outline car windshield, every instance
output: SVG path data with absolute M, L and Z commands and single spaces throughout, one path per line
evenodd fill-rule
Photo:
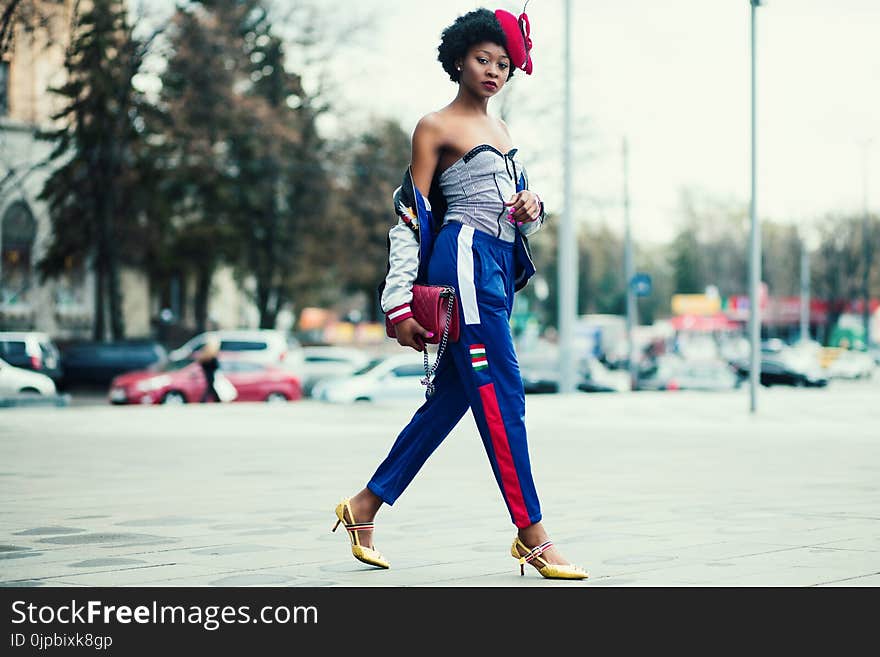
M 353 376 L 358 376 L 366 373 L 376 368 L 380 363 L 384 362 L 385 359 L 380 358 L 371 360 L 368 364 L 354 372 Z
M 156 371 L 166 372 L 169 371 L 176 371 L 184 368 L 194 362 L 192 359 L 185 359 L 181 360 L 169 361 L 156 367 Z

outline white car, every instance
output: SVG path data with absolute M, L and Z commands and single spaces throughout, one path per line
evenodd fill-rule
M 26 394 L 56 395 L 56 387 L 52 379 L 45 375 L 10 365 L 0 358 L 0 396 Z
M 220 340 L 220 353 L 234 356 L 239 359 L 280 366 L 300 374 L 303 366 L 303 348 L 297 340 L 281 331 L 272 329 L 237 329 L 209 331 L 197 335 L 169 354 L 169 361 L 183 361 L 192 360 L 196 353 L 203 348 L 208 340 L 212 338 Z
M 631 388 L 630 376 L 628 372 L 623 370 L 610 370 L 597 359 L 593 357 L 582 359 L 580 369 L 583 375 L 592 382 L 599 385 L 604 386 L 619 392 L 629 391 Z
M 425 400 L 425 388 L 420 382 L 425 375 L 422 353 L 414 351 L 410 354 L 402 354 L 374 359 L 370 363 L 350 377 L 320 382 L 312 389 L 312 397 L 320 400 L 337 403 L 348 403 L 358 401 Z M 433 351 L 430 356 L 433 364 Z
M 373 360 L 373 356 L 367 352 L 360 349 L 327 345 L 303 346 L 303 366 L 301 372 L 301 379 L 304 391 L 307 395 L 311 395 L 311 391 L 318 382 L 347 377 L 362 369 Z
M 827 369 L 828 376 L 832 378 L 849 379 L 856 379 L 871 378 L 876 366 L 874 360 L 868 352 L 856 351 L 851 351 L 847 350 L 840 353 L 829 365 Z

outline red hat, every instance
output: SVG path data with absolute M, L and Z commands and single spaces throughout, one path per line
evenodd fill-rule
M 532 42 L 529 37 L 530 31 L 529 19 L 525 13 L 520 14 L 518 18 L 508 11 L 498 8 L 494 13 L 501 26 L 507 42 L 507 49 L 514 66 L 525 71 L 527 75 L 532 73 L 532 60 L 530 52 L 532 48 Z

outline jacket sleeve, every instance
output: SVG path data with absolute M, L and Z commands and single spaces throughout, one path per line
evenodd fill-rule
M 523 223 L 518 226 L 521 234 L 527 237 L 539 231 L 543 226 L 545 218 L 544 204 L 538 196 L 540 207 L 540 215 L 535 221 Z
M 518 228 L 521 234 L 527 237 L 539 231 L 543 226 L 545 218 L 545 208 L 543 202 L 538 195 L 538 199 L 540 206 L 540 212 L 539 216 L 535 221 L 519 224 Z M 524 167 L 522 167 L 517 187 L 517 191 L 525 190 L 529 189 L 528 175 Z
M 413 316 L 410 304 L 412 297 L 412 288 L 417 275 L 419 263 L 419 243 L 416 235 L 411 228 L 400 218 L 397 224 L 389 230 L 389 266 L 381 299 L 381 306 L 390 321 L 395 324 Z
M 388 268 L 381 297 L 381 306 L 389 321 L 394 325 L 413 316 L 410 304 L 412 299 L 412 288 L 417 277 L 420 263 L 419 218 L 414 208 L 415 202 L 408 194 L 408 175 L 404 176 L 404 184 L 395 190 L 392 201 L 399 221 L 389 230 L 389 245 Z M 429 207 L 428 201 L 424 198 L 424 203 Z

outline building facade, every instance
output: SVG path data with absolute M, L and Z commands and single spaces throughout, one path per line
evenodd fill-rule
M 69 41 L 73 1 L 37 3 L 37 12 L 46 21 L 37 28 L 17 23 L 14 29 L 11 49 L 0 57 L 0 329 L 42 330 L 63 337 L 72 337 L 90 329 L 92 316 L 91 277 L 85 266 L 73 266 L 63 277 L 42 283 L 35 266 L 46 249 L 51 228 L 46 207 L 38 198 L 51 172 L 45 163 L 51 151 L 51 144 L 37 138 L 38 131 L 52 126 L 52 116 L 59 108 L 57 101 L 48 90 L 63 83 L 64 47 Z
M 0 56 L 0 330 L 38 330 L 60 339 L 90 338 L 94 324 L 95 278 L 87 263 L 70 262 L 69 270 L 60 277 L 41 281 L 36 266 L 49 244 L 52 228 L 46 204 L 38 199 L 52 171 L 47 163 L 53 144 L 38 138 L 39 131 L 53 127 L 52 117 L 60 109 L 59 98 L 49 90 L 64 83 L 64 56 L 73 28 L 75 0 L 36 0 L 41 26 L 32 29 L 20 24 L 15 27 L 11 48 Z M 192 309 L 193 283 L 183 277 L 173 282 L 172 309 L 169 305 L 169 290 L 152 290 L 146 277 L 138 271 L 123 269 L 121 275 L 124 319 L 127 337 L 156 337 L 160 324 L 173 324 L 177 336 L 196 330 Z M 255 308 L 237 287 L 228 270 L 220 270 L 213 280 L 208 312 L 214 327 L 233 328 L 257 325 Z

